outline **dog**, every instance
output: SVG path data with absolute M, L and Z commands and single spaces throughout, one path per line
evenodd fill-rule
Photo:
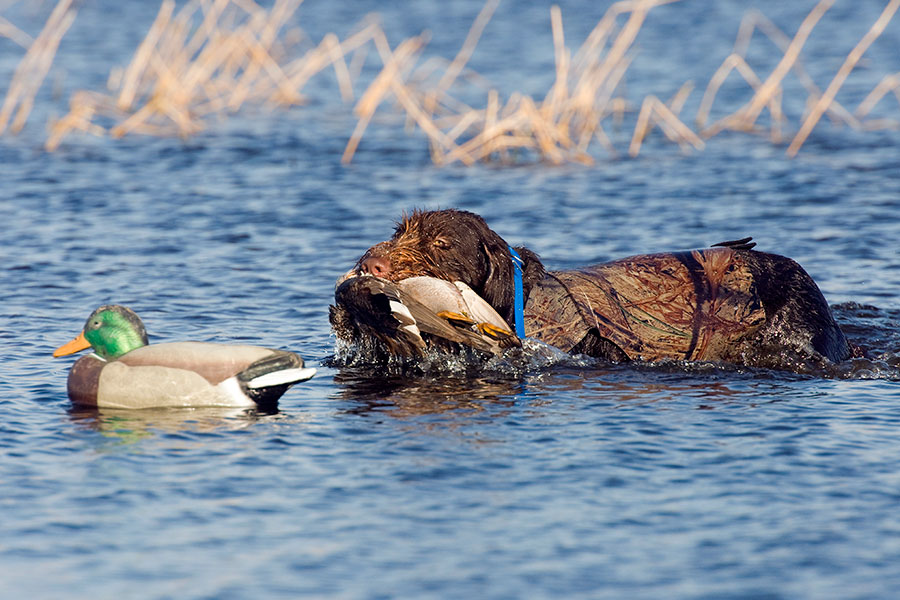
M 750 238 L 726 242 L 705 249 L 639 255 L 573 270 L 547 271 L 537 254 L 525 247 L 511 247 L 478 215 L 464 210 L 448 209 L 432 211 L 415 211 L 403 217 L 391 238 L 368 249 L 345 277 L 369 275 L 380 281 L 397 283 L 412 277 L 426 276 L 465 284 L 515 328 L 519 338 L 533 338 L 572 354 L 584 354 L 615 363 L 634 361 L 710 361 L 793 371 L 848 359 L 853 352 L 816 283 L 802 267 L 790 258 L 755 250 Z M 352 338 L 361 332 L 351 324 L 352 315 L 332 309 L 331 322 L 339 338 Z

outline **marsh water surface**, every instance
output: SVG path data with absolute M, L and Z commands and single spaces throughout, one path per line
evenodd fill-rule
M 0 596 L 12 598 L 276 598 L 319 597 L 352 598 L 888 598 L 900 593 L 900 252 L 900 139 L 895 132 L 859 132 L 822 124 L 794 161 L 763 137 L 723 134 L 687 156 L 657 133 L 635 159 L 601 156 L 595 166 L 432 166 L 424 138 L 408 134 L 389 110 L 371 128 L 349 167 L 339 161 L 356 119 L 324 75 L 304 106 L 287 111 L 245 111 L 187 140 L 132 137 L 116 140 L 72 136 L 56 153 L 44 153 L 41 117 L 64 106 L 44 90 L 33 122 L 20 137 L 0 139 L 0 334 L 4 356 L 0 369 Z M 814 276 L 851 340 L 869 349 L 869 357 L 816 376 L 699 365 L 616 366 L 554 357 L 520 368 L 439 368 L 424 375 L 341 365 L 327 319 L 335 281 L 367 247 L 390 236 L 396 218 L 411 208 L 457 207 L 478 212 L 510 243 L 529 245 L 550 268 L 566 268 L 644 252 L 689 248 L 752 235 L 762 249 L 794 257 Z M 320 370 L 315 378 L 288 391 L 275 415 L 207 410 L 85 411 L 72 408 L 64 390 L 70 359 L 51 359 L 52 350 L 76 334 L 93 308 L 109 301 L 129 305 L 142 316 L 154 341 L 193 339 L 293 348 Z M 745 3 L 685 2 L 655 9 L 641 33 L 629 86 L 666 97 L 692 78 L 702 87 L 730 50 Z M 64 90 L 103 86 L 110 65 L 125 62 L 152 22 L 156 4 L 87 1 L 56 59 Z M 471 64 L 503 89 L 538 93 L 553 81 L 549 7 L 523 8 L 501 4 Z M 453 57 L 481 2 L 357 7 L 310 1 L 297 16 L 317 40 L 329 30 L 341 35 L 368 10 L 379 10 L 392 43 L 431 27 L 433 53 Z M 823 87 L 881 9 L 881 3 L 838 2 L 809 43 L 809 69 Z M 892 22 L 848 93 L 858 99 L 898 65 L 900 22 Z M 577 1 L 561 4 L 568 37 L 578 44 L 607 7 Z M 813 4 L 764 2 L 759 7 L 784 29 L 793 32 Z M 0 93 L 19 55 L 2 47 Z M 737 86 L 722 96 L 734 109 L 746 92 Z

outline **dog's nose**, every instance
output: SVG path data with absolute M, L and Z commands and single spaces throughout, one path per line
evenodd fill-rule
M 363 272 L 378 277 L 385 278 L 391 273 L 391 267 L 389 259 L 385 257 L 377 257 L 373 256 L 363 260 L 360 266 Z

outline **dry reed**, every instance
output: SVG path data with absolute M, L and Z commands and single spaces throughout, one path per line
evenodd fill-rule
M 813 108 L 789 146 L 787 152 L 788 156 L 795 156 L 824 112 L 834 101 L 835 95 L 867 49 L 881 34 L 900 7 L 900 0 L 891 0 L 871 28 L 849 54 L 824 93 L 815 104 Z
M 488 90 L 485 109 L 471 109 L 450 94 L 450 87 L 463 70 L 496 5 L 495 1 L 488 1 L 473 25 L 461 49 L 434 86 L 419 85 L 411 65 L 421 48 L 421 39 L 414 38 L 399 45 L 396 51 L 379 47 L 386 65 L 355 108 L 360 121 L 347 146 L 343 160 L 349 162 L 377 105 L 390 93 L 428 137 L 433 161 L 442 165 L 458 161 L 468 164 L 487 159 L 511 160 L 512 152 L 530 151 L 554 165 L 572 161 L 590 164 L 594 161 L 588 150 L 591 142 L 596 141 L 612 154 L 616 152 L 602 124 L 603 120 L 618 113 L 626 102 L 617 92 L 632 58 L 629 53 L 649 11 L 655 7 L 675 0 L 626 0 L 613 4 L 574 55 L 566 48 L 560 8 L 554 5 L 550 12 L 556 70 L 556 79 L 541 101 L 520 93 L 513 93 L 504 105 L 497 90 Z M 657 99 L 648 97 L 632 143 L 633 153 L 653 126 L 660 126 L 666 135 L 680 144 L 702 148 L 703 141 L 679 120 L 676 112 Z M 405 51 L 412 42 L 417 52 Z M 616 19 L 625 16 L 625 23 L 619 26 Z M 404 79 L 403 72 L 412 73 Z
M 60 42 L 74 20 L 76 13 L 71 0 L 59 0 L 38 36 L 33 40 L 5 20 L 0 25 L 6 25 L 0 33 L 9 37 L 21 45 L 27 46 L 28 50 L 16 68 L 4 101 L 0 109 L 0 134 L 4 133 L 8 127 L 13 134 L 18 133 L 23 128 L 34 105 L 35 98 L 51 66 Z
M 381 28 L 372 21 L 342 41 L 329 32 L 316 47 L 298 54 L 295 38 L 302 35 L 286 26 L 302 0 L 277 0 L 269 11 L 248 0 L 190 0 L 176 13 L 174 0 L 163 0 L 156 18 L 126 68 L 110 73 L 108 93 L 79 90 L 70 97 L 70 111 L 51 125 L 46 147 L 52 151 L 72 131 L 117 137 L 132 134 L 189 136 L 205 128 L 209 119 L 231 113 L 248 104 L 286 106 L 303 103 L 302 89 L 313 76 L 332 67 L 343 101 L 352 102 L 355 85 L 372 47 L 383 64 L 353 107 L 358 122 L 347 143 L 341 162 L 350 163 L 376 111 L 389 100 L 402 110 L 409 125 L 419 128 L 428 140 L 432 160 L 439 165 L 490 160 L 513 162 L 534 157 L 556 165 L 568 162 L 593 163 L 592 147 L 597 144 L 613 157 L 619 154 L 606 127 L 621 128 L 634 105 L 624 96 L 623 83 L 634 58 L 634 42 L 651 9 L 677 0 L 622 0 L 613 4 L 574 53 L 567 46 L 559 6 L 550 9 L 556 80 L 541 98 L 514 92 L 505 99 L 467 66 L 500 0 L 487 0 L 454 59 L 433 58 L 418 64 L 429 41 L 425 34 L 406 39 L 392 48 Z M 802 49 L 835 0 L 819 0 L 791 38 L 758 11 L 749 11 L 741 21 L 733 50 L 709 80 L 695 117 L 696 131 L 686 125 L 680 115 L 693 87 L 688 81 L 667 103 L 651 93 L 640 100 L 627 154 L 636 157 L 654 128 L 685 151 L 704 148 L 704 140 L 724 131 L 757 132 L 762 111 L 770 112 L 770 139 L 776 144 L 791 136 L 787 154 L 794 157 L 824 114 L 835 123 L 862 129 L 900 127 L 898 120 L 868 118 L 875 106 L 891 92 L 900 103 L 900 72 L 886 75 L 851 113 L 835 97 L 867 49 L 877 40 L 900 7 L 900 0 L 889 0 L 880 16 L 849 54 L 823 93 L 806 71 L 801 60 Z M 0 17 L 0 34 L 29 49 L 15 73 L 0 112 L 0 133 L 22 129 L 62 38 L 76 16 L 70 0 L 59 0 L 40 34 L 34 39 Z M 707 125 L 719 91 L 733 71 L 740 75 L 752 90 L 748 101 L 735 111 Z M 782 57 L 767 76 L 761 78 L 745 59 L 754 33 L 759 30 L 781 50 Z M 791 73 L 806 91 L 807 112 L 794 135 L 783 107 L 786 79 Z M 485 90 L 483 107 L 473 107 L 460 100 L 461 81 L 480 83 Z
M 836 94 L 867 49 L 879 37 L 900 7 L 900 0 L 890 0 L 876 21 L 849 54 L 825 91 L 821 92 L 806 72 L 800 61 L 800 55 L 803 47 L 818 22 L 833 4 L 834 0 L 820 0 L 802 22 L 794 37 L 790 39 L 759 12 L 754 11 L 745 16 L 738 34 L 733 53 L 728 56 L 710 80 L 698 111 L 696 121 L 703 137 L 711 137 L 724 130 L 753 131 L 763 108 L 769 108 L 772 123 L 771 138 L 774 143 L 782 142 L 782 131 L 787 121 L 782 109 L 784 78 L 792 71 L 808 93 L 806 104 L 809 111 L 787 149 L 787 156 L 794 157 L 824 114 L 829 114 L 835 123 L 843 123 L 857 129 L 873 129 L 898 126 L 896 121 L 886 120 L 861 122 L 886 93 L 897 89 L 900 79 L 887 75 L 852 114 L 836 100 Z M 754 94 L 743 107 L 705 127 L 716 94 L 728 75 L 733 70 L 737 71 L 754 90 Z M 782 50 L 783 57 L 765 81 L 761 81 L 744 59 L 754 28 L 758 28 Z M 900 93 L 895 93 L 900 102 Z
M 871 111 L 887 93 L 892 92 L 900 104 L 900 72 L 892 74 L 886 75 L 879 83 L 860 104 L 854 112 L 856 118 L 861 120 L 871 112 Z M 866 121 L 861 123 L 863 127 L 869 129 L 896 128 L 900 127 L 900 121 L 894 120 L 874 120 L 872 121 Z
M 75 130 L 116 137 L 132 134 L 189 136 L 203 129 L 209 118 L 236 111 L 246 104 L 295 105 L 305 101 L 301 91 L 311 76 L 333 65 L 343 96 L 352 98 L 352 82 L 345 56 L 370 41 L 380 28 L 372 23 L 341 42 L 334 34 L 327 34 L 318 46 L 296 57 L 290 57 L 284 50 L 289 45 L 282 30 L 303 0 L 278 0 L 269 11 L 248 0 L 192 0 L 176 13 L 173 0 L 164 0 L 154 22 L 126 68 L 110 77 L 111 94 L 80 91 L 72 95 L 69 113 L 52 124 L 46 147 L 50 150 L 56 149 L 64 136 Z
M 22 31 L 6 19 L 0 16 L 0 37 L 6 37 L 27 50 L 33 42 L 33 38 L 26 33 Z
M 650 9 L 673 0 L 625 0 L 612 5 L 573 57 L 566 47 L 560 9 L 555 6 L 550 9 L 556 69 L 556 81 L 541 101 L 516 92 L 502 105 L 497 90 L 489 90 L 484 109 L 472 109 L 450 96 L 450 85 L 466 63 L 497 3 L 490 1 L 485 5 L 460 51 L 437 85 L 429 88 L 416 83 L 414 75 L 405 80 L 395 63 L 402 62 L 407 72 L 421 49 L 421 40 L 416 41 L 416 53 L 403 52 L 410 40 L 400 45 L 395 56 L 384 50 L 385 67 L 369 91 L 380 101 L 391 91 L 402 108 L 428 137 L 433 161 L 438 165 L 460 161 L 466 164 L 488 159 L 511 160 L 513 150 L 529 150 L 549 163 L 577 162 L 592 164 L 589 146 L 596 141 L 611 155 L 618 154 L 602 123 L 612 115 L 621 123 L 623 113 L 630 105 L 618 90 L 632 59 L 630 49 Z M 701 100 L 696 119 L 699 135 L 678 117 L 692 86 L 687 82 L 668 104 L 651 94 L 642 99 L 628 149 L 630 156 L 637 156 L 647 135 L 656 127 L 684 150 L 704 148 L 704 140 L 726 130 L 755 132 L 761 111 L 768 109 L 771 119 L 770 137 L 774 143 L 782 142 L 789 124 L 782 107 L 784 79 L 792 72 L 807 92 L 810 109 L 787 151 L 793 157 L 823 114 L 829 114 L 835 123 L 870 129 L 898 124 L 890 120 L 860 121 L 890 91 L 900 100 L 900 73 L 886 76 L 852 114 L 835 98 L 836 93 L 865 51 L 880 35 L 897 10 L 900 0 L 891 0 L 875 24 L 851 52 L 824 93 L 815 84 L 799 60 L 803 46 L 834 0 L 820 0 L 805 18 L 791 39 L 762 14 L 753 10 L 743 18 L 733 50 L 712 77 Z M 754 91 L 744 107 L 706 126 L 718 90 L 732 71 L 737 71 Z M 765 79 L 760 78 L 745 59 L 755 29 L 761 31 L 781 49 L 783 57 Z M 342 160 L 349 163 L 377 103 L 358 104 L 356 112 L 360 118 Z M 628 17 L 620 27 L 615 20 L 621 16 Z

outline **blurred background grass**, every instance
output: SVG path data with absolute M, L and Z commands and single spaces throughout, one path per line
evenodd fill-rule
M 900 0 L 878 3 L 879 10 L 856 16 L 867 21 L 854 46 L 842 51 L 842 61 L 811 70 L 818 57 L 803 52 L 822 21 L 842 18 L 833 0 L 813 2 L 802 20 L 780 28 L 761 10 L 750 8 L 739 22 L 717 22 L 714 8 L 705 24 L 685 22 L 676 27 L 679 35 L 661 43 L 691 45 L 695 27 L 713 25 L 715 34 L 735 41 L 718 68 L 702 81 L 685 80 L 678 90 L 637 90 L 629 86 L 629 71 L 637 61 L 653 65 L 660 41 L 638 49 L 636 41 L 647 20 L 665 8 L 667 20 L 680 9 L 676 0 L 626 0 L 610 4 L 600 19 L 576 28 L 577 36 L 565 31 L 565 7 L 547 6 L 546 23 L 552 39 L 542 76 L 534 78 L 535 64 L 518 64 L 526 82 L 541 81 L 545 89 L 511 89 L 472 67 L 476 52 L 492 53 L 489 26 L 498 10 L 499 0 L 488 0 L 471 21 L 468 34 L 451 54 L 447 44 L 430 51 L 431 32 L 390 40 L 391 24 L 377 14 L 359 14 L 346 33 L 313 31 L 304 19 L 300 0 L 279 0 L 264 6 L 248 0 L 164 0 L 142 26 L 145 34 L 138 44 L 118 43 L 132 55 L 91 54 L 107 74 L 105 82 L 79 80 L 76 89 L 62 83 L 70 70 L 64 36 L 79 19 L 79 4 L 69 0 L 36 3 L 10 2 L 0 6 L 0 94 L 0 135 L 15 136 L 32 120 L 36 104 L 47 103 L 45 148 L 53 152 L 73 133 L 118 138 L 128 135 L 180 136 L 186 138 L 248 107 L 290 109 L 307 103 L 306 89 L 314 80 L 332 79 L 330 104 L 341 104 L 356 120 L 342 159 L 349 163 L 377 110 L 403 113 L 407 130 L 419 130 L 426 138 L 434 164 L 487 161 L 509 164 L 538 160 L 555 164 L 574 162 L 590 164 L 602 156 L 638 155 L 647 136 L 657 131 L 686 152 L 702 150 L 707 139 L 727 131 L 764 135 L 794 157 L 810 134 L 823 121 L 861 131 L 899 129 L 900 77 L 896 64 L 873 65 L 880 73 L 876 83 L 846 99 L 840 92 L 895 17 Z M 121 34 L 116 13 L 91 21 L 97 37 Z M 718 100 L 724 85 L 732 98 L 723 108 Z M 753 56 L 764 45 L 765 61 Z

